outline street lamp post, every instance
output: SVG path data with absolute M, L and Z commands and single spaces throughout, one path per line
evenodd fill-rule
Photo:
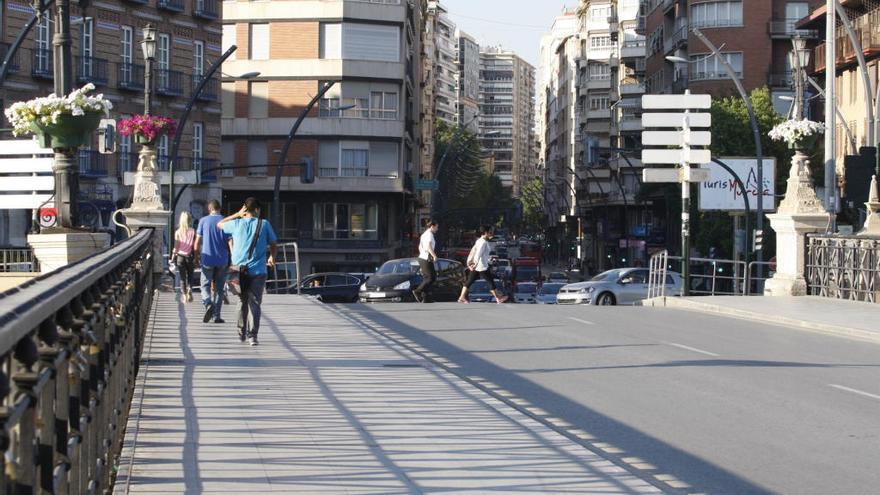
M 54 199 L 57 215 L 57 226 L 62 230 L 69 230 L 77 227 L 78 217 L 78 209 L 77 205 L 79 185 L 79 171 L 74 159 L 75 148 L 55 148 L 53 168 L 55 182 Z M 53 38 L 54 60 L 53 72 L 54 76 L 54 94 L 61 96 L 69 94 L 72 89 L 72 82 L 70 18 L 70 0 L 57 0 L 56 5 L 56 15 L 55 30 Z
M 157 43 L 156 38 L 156 30 L 151 24 L 147 24 L 143 29 L 143 37 L 141 45 L 145 62 L 145 77 L 144 100 L 144 115 L 150 115 L 151 110 L 152 88 L 152 67 L 155 56 Z

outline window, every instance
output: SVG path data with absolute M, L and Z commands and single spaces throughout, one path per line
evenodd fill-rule
M 719 2 L 709 2 L 693 4 L 691 8 L 691 22 L 693 27 L 716 27 L 739 26 L 743 26 L 743 9 L 741 1 L 721 1 Z
M 158 40 L 156 56 L 158 63 L 158 68 L 164 70 L 170 69 L 171 48 L 170 37 L 168 34 L 158 34 Z
M 135 171 L 137 160 L 137 156 L 132 151 L 132 135 L 124 136 L 119 135 L 118 160 L 118 164 L 119 172 L 128 172 Z M 128 116 L 120 116 L 123 118 L 128 118 Z
M 322 23 L 320 31 L 320 58 L 327 59 L 369 60 L 374 61 L 400 62 L 400 28 L 396 26 L 350 23 Z
M 84 18 L 81 27 L 81 54 L 85 63 L 90 69 L 91 63 L 91 58 L 93 55 L 93 45 L 94 23 L 93 19 L 89 18 Z M 85 73 L 90 75 L 90 71 Z
M 348 143 L 342 142 L 340 150 L 340 163 L 339 176 L 346 177 L 364 177 L 368 175 L 369 163 L 369 147 L 368 143 Z
M 268 87 L 269 83 L 266 81 L 261 81 L 259 82 L 249 82 L 248 115 L 249 118 L 268 118 L 268 104 L 269 96 Z
M 222 27 L 222 52 L 224 53 L 233 45 L 237 43 L 236 24 L 224 24 Z M 227 60 L 235 60 L 237 55 L 233 52 Z
M 194 41 L 193 46 L 193 75 L 196 76 L 199 81 L 204 74 L 204 41 Z
M 236 94 L 234 82 L 223 82 L 221 85 L 221 109 L 223 118 L 235 118 L 235 102 Z
M 603 110 L 609 108 L 609 96 L 605 95 L 606 96 L 590 96 L 590 110 Z
M 281 220 L 282 224 L 280 232 L 280 237 L 283 239 L 294 239 L 298 238 L 298 209 L 296 203 L 282 203 L 282 213 Z
M 133 64 L 133 28 L 129 26 L 121 26 L 121 61 L 124 65 Z M 125 80 L 131 80 L 130 77 Z
M 785 7 L 786 33 L 793 33 L 797 30 L 795 28 L 797 21 L 809 15 L 809 4 L 806 2 L 788 2 Z
M 375 202 L 367 203 L 315 203 L 314 208 L 314 237 L 318 239 L 327 240 L 348 239 L 355 240 L 378 240 L 378 207 Z
M 604 6 L 602 7 L 597 7 L 590 10 L 590 20 L 593 22 L 607 22 L 607 18 L 611 16 L 611 6 Z
M 221 144 L 221 165 L 224 167 L 230 167 L 235 165 L 235 141 L 223 141 Z M 235 174 L 235 170 L 230 168 L 230 169 L 225 168 L 221 170 L 221 177 L 233 177 Z
M 53 29 L 52 24 L 51 11 L 46 11 L 40 19 L 36 27 L 35 39 L 36 51 L 34 59 L 34 71 L 41 73 L 51 73 L 52 69 L 50 44 Z
M 269 24 L 250 24 L 249 49 L 249 58 L 253 60 L 269 60 L 269 43 L 270 39 L 269 30 Z
M 710 54 L 703 53 L 691 55 L 690 72 L 690 79 L 695 80 L 718 79 L 727 79 L 728 77 L 723 64 Z M 732 67 L 735 72 L 737 77 L 742 77 L 743 59 L 743 54 L 739 52 L 733 53 L 722 53 Z
M 398 94 L 393 92 L 385 92 L 375 91 L 371 93 L 370 104 L 370 118 L 381 119 L 397 119 Z
M 610 69 L 609 65 L 605 64 L 589 64 L 589 75 L 590 79 L 610 79 Z
M 610 36 L 590 36 L 590 47 L 596 49 L 609 48 L 614 46 Z
M 268 158 L 266 142 L 264 141 L 248 141 L 248 176 L 261 177 L 265 177 L 267 168 Z
M 192 150 L 192 154 L 194 169 L 201 169 L 203 155 L 204 133 L 204 127 L 202 122 L 195 122 L 193 125 Z
M 157 145 L 157 163 L 160 170 L 168 170 L 169 139 L 167 134 L 163 134 L 159 139 Z

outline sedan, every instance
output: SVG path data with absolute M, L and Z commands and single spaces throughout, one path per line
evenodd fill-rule
M 415 300 L 412 292 L 422 281 L 418 258 L 403 258 L 388 261 L 381 266 L 378 271 L 360 286 L 359 297 L 360 302 L 406 302 Z M 446 259 L 439 259 L 434 263 L 437 276 L 435 283 L 427 292 L 429 300 L 436 301 L 455 301 L 459 298 L 461 288 L 465 280 L 465 270 L 461 263 Z
M 537 294 L 537 300 L 538 304 L 557 304 L 557 295 L 560 290 L 565 284 L 561 283 L 546 283 L 542 285 Z
M 538 284 L 533 282 L 523 282 L 515 284 L 514 299 L 515 303 L 537 304 L 537 296 Z
M 557 296 L 557 304 L 585 304 L 600 305 L 635 304 L 647 297 L 649 270 L 644 268 L 624 268 L 608 270 L 599 274 L 588 281 L 569 284 L 565 285 L 559 292 Z M 666 293 L 672 295 L 680 295 L 682 286 L 681 278 L 677 273 L 668 272 L 666 276 Z
M 352 275 L 343 273 L 318 273 L 307 276 L 301 281 L 300 292 L 302 294 L 313 296 L 325 303 L 332 302 L 358 302 L 359 288 L 362 283 L 362 279 Z

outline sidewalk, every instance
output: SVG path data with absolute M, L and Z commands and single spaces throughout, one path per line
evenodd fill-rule
M 239 343 L 232 324 L 202 324 L 200 303 L 181 304 L 164 292 L 155 301 L 127 430 L 114 493 L 189 493 L 415 494 L 431 492 L 458 493 L 660 493 L 659 489 L 570 439 L 355 322 L 330 307 L 294 296 L 265 297 L 261 345 L 253 348 Z M 234 310 L 227 308 L 223 315 L 231 323 Z
M 705 297 L 676 297 L 658 298 L 644 301 L 644 306 L 662 306 L 718 314 L 769 323 L 803 328 L 808 330 L 860 339 L 880 343 L 880 304 L 842 300 L 811 296 L 797 297 L 774 297 L 754 296 L 750 297 L 730 296 L 709 296 Z

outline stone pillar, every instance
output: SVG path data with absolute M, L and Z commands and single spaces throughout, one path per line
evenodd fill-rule
M 35 257 L 39 260 L 41 272 L 48 273 L 92 255 L 110 246 L 110 235 L 106 233 L 74 232 L 62 232 L 58 233 L 44 233 L 27 236 L 28 243 L 33 249 Z
M 867 208 L 867 217 L 862 230 L 858 232 L 858 236 L 880 236 L 880 195 L 875 174 L 872 178 L 870 186 L 868 200 L 865 204 Z
M 771 226 L 776 233 L 777 245 L 777 270 L 773 277 L 765 282 L 764 294 L 770 296 L 801 296 L 807 294 L 807 286 L 804 274 L 806 263 L 806 254 L 805 247 L 807 234 L 825 231 L 830 223 L 830 215 L 825 211 L 822 203 L 816 195 L 808 165 L 807 156 L 798 149 L 793 157 L 785 196 L 776 213 L 768 216 Z
M 157 262 L 153 264 L 155 273 L 162 273 L 165 268 L 163 261 L 163 234 L 167 225 L 171 212 L 163 209 L 160 188 L 160 179 L 156 164 L 156 154 L 153 146 L 143 145 L 139 153 L 138 171 L 135 175 L 132 206 L 127 209 L 123 209 L 121 213 L 125 216 L 127 226 L 135 232 L 145 228 L 151 228 L 155 230 L 153 238 L 153 256 Z

